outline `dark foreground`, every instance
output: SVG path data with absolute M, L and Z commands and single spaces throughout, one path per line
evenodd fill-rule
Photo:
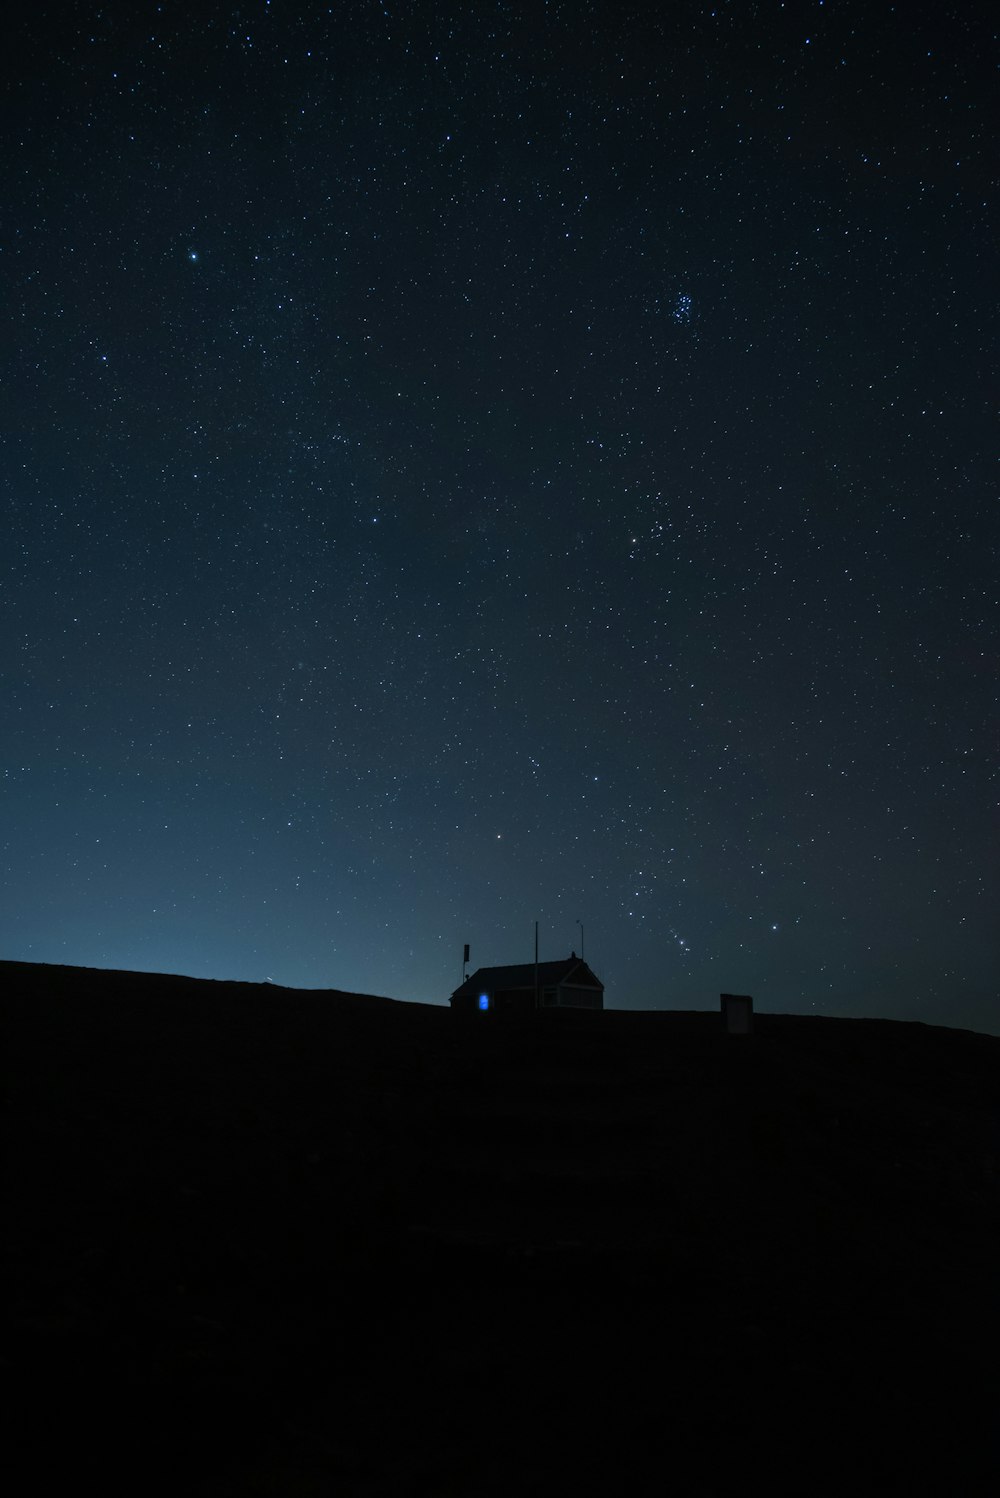
M 96 1479 L 108 1490 L 227 1498 L 398 1495 L 744 1494 L 993 1493 L 999 1474 L 1000 1039 L 890 1022 L 759 1016 L 752 1038 L 725 1038 L 714 1014 L 543 1014 L 530 1024 L 352 996 L 3 963 L 6 1297 L 14 1313 L 5 1359 L 15 1387 L 7 1449 L 17 1494 L 67 1492 Z

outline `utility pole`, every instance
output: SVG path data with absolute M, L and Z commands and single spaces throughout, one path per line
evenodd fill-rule
M 582 921 L 578 920 L 575 923 L 579 926 L 581 935 L 581 952 L 580 954 L 581 960 L 585 960 L 584 933 L 584 929 Z

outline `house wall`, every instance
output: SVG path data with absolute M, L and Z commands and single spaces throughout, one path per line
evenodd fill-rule
M 533 987 L 528 989 L 499 990 L 495 996 L 497 1012 L 510 1012 L 534 1009 L 535 1005 L 535 992 Z
M 576 1007 L 594 1009 L 603 1009 L 603 992 L 592 987 L 574 986 L 564 984 L 559 986 L 557 1003 L 561 1007 Z
M 551 986 L 539 990 L 539 1003 L 541 1007 L 570 1007 L 603 1010 L 603 991 L 590 986 L 559 985 L 556 989 Z M 535 992 L 533 986 L 529 988 L 501 990 L 490 992 L 490 1010 L 499 1013 L 511 1013 L 531 1011 L 535 1008 Z M 477 1011 L 479 1007 L 479 993 L 474 993 L 452 1001 L 452 1007 L 462 1011 Z M 546 997 L 550 993 L 554 998 L 546 1004 Z
M 490 1009 L 495 1012 L 518 1012 L 534 1010 L 534 988 L 528 989 L 500 990 L 490 993 Z M 453 1001 L 452 1007 L 461 1010 L 477 1011 L 479 1007 L 479 993 L 474 993 Z

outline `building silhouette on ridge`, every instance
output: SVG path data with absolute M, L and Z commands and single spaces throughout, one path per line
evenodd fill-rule
M 450 998 L 451 1008 L 461 1011 L 527 1012 L 539 1008 L 603 1009 L 604 986 L 583 959 L 572 952 L 568 958 L 555 961 L 480 968 L 455 989 Z

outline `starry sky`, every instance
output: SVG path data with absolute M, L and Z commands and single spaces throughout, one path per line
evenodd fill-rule
M 1000 1032 L 997 847 L 998 675 L 996 417 L 996 27 L 992 7 L 857 0 L 564 3 L 524 0 L 172 3 L 18 6 L 3 60 L 2 391 L 0 954 L 9 958 L 335 987 L 443 1003 L 470 966 L 532 960 L 584 950 L 615 1008 L 716 1008 L 720 991 L 750 992 L 761 1010 L 915 1019 Z

